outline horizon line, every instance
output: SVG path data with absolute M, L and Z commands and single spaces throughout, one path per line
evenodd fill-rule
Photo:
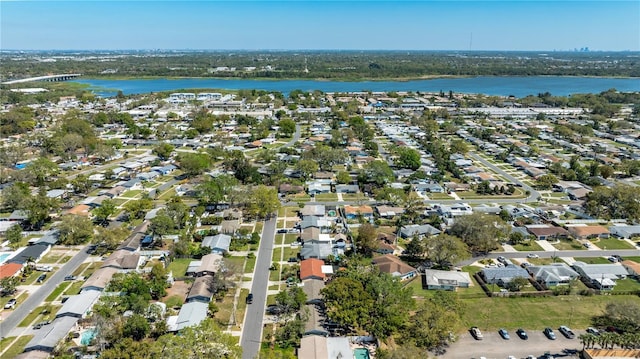
M 433 52 L 561 52 L 580 53 L 603 52 L 640 52 L 640 50 L 633 50 L 629 49 L 621 50 L 606 50 L 602 49 L 594 50 L 586 47 L 581 48 L 567 49 L 533 49 L 525 50 L 521 49 L 517 50 L 513 49 L 509 50 L 501 49 L 278 49 L 274 48 L 254 49 L 209 49 L 187 48 L 145 48 L 141 49 L 129 48 L 111 48 L 79 49 L 17 49 L 0 49 L 0 53 L 5 52 L 16 52 L 20 51 L 27 52 L 60 51 L 75 51 L 79 52 L 102 51 L 143 51 L 150 52 L 173 51 L 179 51 L 194 52 L 198 51 L 209 52 L 256 52 L 260 51 L 279 52 L 325 52 L 329 51 L 340 52 Z

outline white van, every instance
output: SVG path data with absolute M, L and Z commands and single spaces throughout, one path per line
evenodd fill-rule
M 53 269 L 53 267 L 48 265 L 38 265 L 34 268 L 38 271 L 51 272 Z

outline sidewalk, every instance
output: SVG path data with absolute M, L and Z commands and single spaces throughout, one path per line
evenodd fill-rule
M 551 244 L 548 241 L 544 240 L 538 240 L 535 242 L 541 246 L 539 247 L 542 247 L 544 251 L 557 251 L 557 249 Z

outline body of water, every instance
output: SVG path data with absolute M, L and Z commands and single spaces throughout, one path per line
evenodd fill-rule
M 253 89 L 282 92 L 286 95 L 293 90 L 298 89 L 305 91 L 319 90 L 324 92 L 391 91 L 436 92 L 440 91 L 462 93 L 477 93 L 492 95 L 522 97 L 547 92 L 557 96 L 565 96 L 578 93 L 598 93 L 613 88 L 623 92 L 640 91 L 640 78 L 608 78 L 540 76 L 530 77 L 488 77 L 448 78 L 402 81 L 361 81 L 357 82 L 306 80 L 261 80 L 239 79 L 189 78 L 173 79 L 130 79 L 114 80 L 92 79 L 78 79 L 73 82 L 89 84 L 94 92 L 105 97 L 114 96 L 119 89 L 125 94 L 137 94 L 184 89 L 224 89 L 228 90 Z

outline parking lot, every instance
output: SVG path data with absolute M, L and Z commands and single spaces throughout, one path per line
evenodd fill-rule
M 483 331 L 484 340 L 477 340 L 473 338 L 469 332 L 462 333 L 458 340 L 448 349 L 446 353 L 438 358 L 453 359 L 478 358 L 481 356 L 491 359 L 506 359 L 510 354 L 518 358 L 524 358 L 529 355 L 533 355 L 539 357 L 548 352 L 556 357 L 571 358 L 578 358 L 577 354 L 573 355 L 567 354 L 566 350 L 581 350 L 582 346 L 577 338 L 578 335 L 585 332 L 574 330 L 577 339 L 568 339 L 558 332 L 557 328 L 553 328 L 557 338 L 556 340 L 549 340 L 542 332 L 542 330 L 527 330 L 528 340 L 522 340 L 516 335 L 515 330 L 509 330 L 510 340 L 502 339 L 497 331 L 487 332 Z

